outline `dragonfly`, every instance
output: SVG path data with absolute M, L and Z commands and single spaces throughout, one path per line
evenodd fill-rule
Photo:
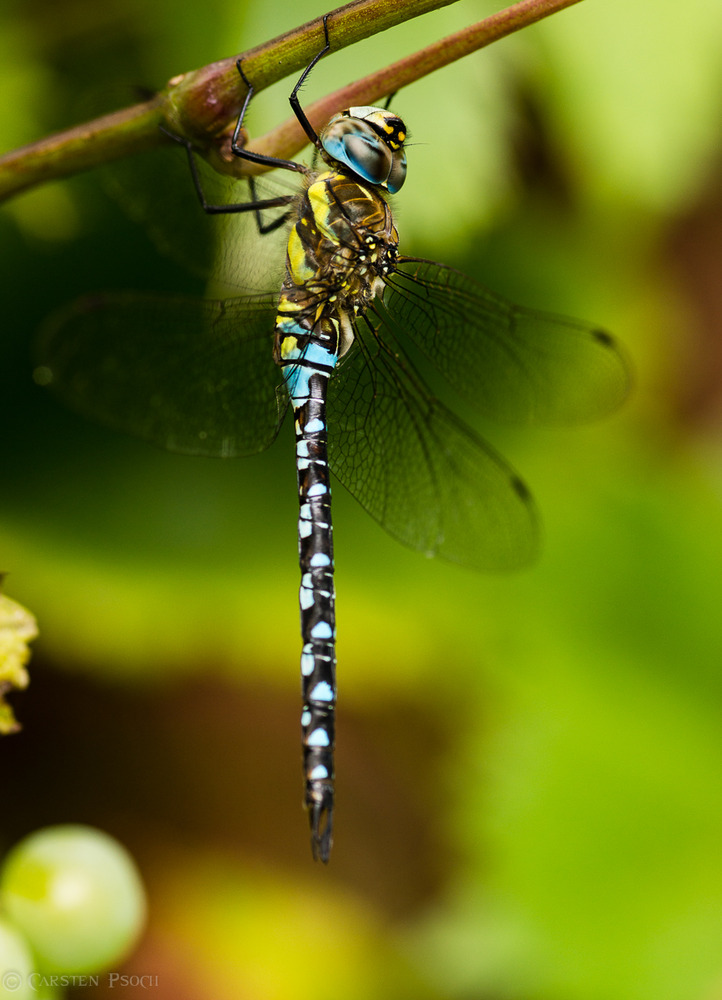
M 327 863 L 332 847 L 335 791 L 336 625 L 330 471 L 392 536 L 418 551 L 479 570 L 507 570 L 528 564 L 537 552 L 538 524 L 531 493 L 509 463 L 432 392 L 419 367 L 424 357 L 456 392 L 483 413 L 504 420 L 568 423 L 601 417 L 619 406 L 628 391 L 628 366 L 613 336 L 593 325 L 516 306 L 444 263 L 403 255 L 389 200 L 401 190 L 407 175 L 406 124 L 387 108 L 368 106 L 343 109 L 317 135 L 300 104 L 298 92 L 316 63 L 330 50 L 328 22 L 324 17 L 325 44 L 303 72 L 290 95 L 291 107 L 315 151 L 312 166 L 251 152 L 239 141 L 253 89 L 238 62 L 248 92 L 233 134 L 232 151 L 240 158 L 303 175 L 300 192 L 222 205 L 207 202 L 190 143 L 183 139 L 200 203 L 208 215 L 254 213 L 260 237 L 285 226 L 285 274 L 279 288 L 215 301 L 126 293 L 89 295 L 65 308 L 48 327 L 37 377 L 83 414 L 177 452 L 230 458 L 258 453 L 273 444 L 289 408 L 293 412 L 298 493 L 304 803 L 309 815 L 313 858 Z M 282 210 L 269 222 L 263 213 L 268 209 Z

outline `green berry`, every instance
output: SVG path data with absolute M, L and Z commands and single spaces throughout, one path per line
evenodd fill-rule
M 30 978 L 34 968 L 29 946 L 19 932 L 7 921 L 0 918 L 0 999 L 5 1000 L 31 1000 L 34 996 Z
M 136 942 L 143 928 L 146 907 L 144 889 L 134 862 L 126 850 L 112 837 L 91 827 L 69 825 L 45 828 L 27 837 L 10 852 L 0 873 L 0 905 L 12 924 L 21 931 L 31 946 L 38 968 L 45 974 L 77 974 L 99 972 L 122 960 Z

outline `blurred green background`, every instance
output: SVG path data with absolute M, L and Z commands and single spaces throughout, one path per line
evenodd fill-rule
M 636 388 L 626 407 L 602 424 L 567 430 L 485 431 L 531 483 L 545 522 L 544 551 L 525 574 L 484 578 L 423 558 L 393 543 L 340 488 L 335 489 L 340 691 L 336 844 L 329 869 L 311 863 L 300 771 L 295 477 L 289 433 L 262 457 L 229 463 L 173 456 L 81 421 L 32 384 L 32 343 L 43 318 L 70 298 L 98 288 L 198 291 L 199 283 L 162 256 L 89 174 L 21 196 L 0 211 L 2 457 L 0 551 L 6 593 L 34 610 L 40 625 L 27 693 L 13 700 L 25 730 L 1 744 L 0 850 L 46 822 L 87 822 L 102 826 L 133 850 L 151 890 L 151 922 L 144 944 L 123 971 L 159 976 L 155 998 L 446 998 L 500 1000 L 716 1000 L 722 996 L 722 583 L 722 131 L 722 7 L 717 0 L 588 1 L 402 91 L 392 105 L 410 126 L 409 179 L 396 203 L 403 250 L 450 262 L 521 303 L 588 318 L 615 332 L 633 359 Z M 188 1 L 6 0 L 0 12 L 0 134 L 7 150 L 84 119 L 117 86 L 161 86 L 170 76 L 253 46 L 327 10 L 315 0 Z M 492 12 L 498 4 L 466 1 L 375 37 L 322 63 L 303 93 L 308 101 Z M 287 115 L 288 80 L 259 97 L 250 126 L 261 132 Z

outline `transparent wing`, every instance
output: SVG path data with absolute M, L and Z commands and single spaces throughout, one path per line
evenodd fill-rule
M 133 221 L 144 228 L 158 250 L 194 274 L 205 278 L 210 276 L 222 286 L 236 290 L 226 293 L 237 295 L 281 286 L 285 258 L 284 229 L 260 236 L 254 213 L 208 215 L 202 210 L 190 173 L 185 150 L 175 142 L 165 145 L 104 166 L 98 173 L 105 189 Z M 206 200 L 209 204 L 226 205 L 294 194 L 299 189 L 286 181 L 282 171 L 274 171 L 271 178 L 255 179 L 253 189 L 245 179 L 234 180 L 211 169 L 199 156 L 195 161 Z M 267 224 L 288 210 L 283 208 L 264 210 L 263 219 Z
M 83 414 L 174 451 L 209 456 L 235 457 L 260 452 L 273 442 L 283 418 L 287 403 L 278 368 L 273 361 L 274 298 L 262 297 L 252 301 L 234 299 L 221 302 L 129 294 L 87 295 L 51 318 L 41 338 L 36 381 L 50 385 L 65 402 Z
M 437 400 L 430 395 L 387 334 L 382 344 L 372 327 L 362 320 L 357 323 L 357 341 L 332 377 L 329 387 L 329 452 L 332 471 L 359 502 L 392 535 L 411 548 L 477 569 L 488 570 L 512 569 L 530 562 L 536 553 L 537 525 L 534 505 L 522 481 L 504 459 Z
M 389 279 L 382 303 L 369 318 L 377 331 L 384 322 L 392 326 L 402 341 L 405 335 L 424 353 L 451 385 L 483 413 L 500 420 L 518 422 L 571 423 L 595 419 L 617 408 L 628 393 L 630 382 L 628 365 L 612 337 L 604 331 L 575 320 L 518 307 L 458 271 L 430 261 L 402 257 L 400 270 Z

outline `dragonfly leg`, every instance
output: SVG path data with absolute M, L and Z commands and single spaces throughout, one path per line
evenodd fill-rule
M 251 198 L 250 204 L 254 205 L 254 212 L 256 224 L 259 235 L 264 235 L 274 231 L 284 225 L 288 220 L 293 212 L 289 211 L 282 214 L 269 222 L 265 222 L 263 218 L 262 211 L 264 207 L 276 207 L 267 205 L 268 200 L 257 199 L 255 181 L 253 177 L 249 176 L 248 181 Z M 294 196 L 290 196 L 288 203 L 290 204 L 294 199 Z
M 321 149 L 321 144 L 318 136 L 308 119 L 300 103 L 298 93 L 310 73 L 316 65 L 330 50 L 330 43 L 328 27 L 328 20 L 329 14 L 324 14 L 323 21 L 325 43 L 322 49 L 315 55 L 298 80 L 291 93 L 289 100 L 292 109 L 307 136 L 316 149 Z
M 185 148 L 193 183 L 200 203 L 204 211 L 208 214 L 225 214 L 242 213 L 251 211 L 255 213 L 258 222 L 262 210 L 291 204 L 295 199 L 295 195 L 283 195 L 274 198 L 255 200 L 255 186 L 249 178 L 249 185 L 252 197 L 252 201 L 219 205 L 211 204 L 207 201 L 202 185 L 195 154 L 191 141 L 173 133 L 161 126 L 160 129 L 165 135 Z M 261 228 L 262 223 L 259 222 L 259 232 L 266 232 L 283 224 L 289 216 L 285 213 L 268 228 Z
M 247 88 L 246 97 L 232 137 L 231 150 L 236 155 L 254 162 L 272 167 L 278 167 L 299 172 L 306 172 L 308 168 L 304 165 L 293 161 L 254 152 L 246 149 L 238 143 L 246 113 L 255 89 L 246 76 L 242 66 L 242 60 L 239 59 L 236 64 L 239 73 Z M 310 73 L 322 57 L 328 53 L 330 49 L 328 26 L 328 13 L 323 18 L 325 44 L 306 67 L 292 90 L 289 100 L 295 115 L 307 136 L 316 149 L 321 149 L 321 144 L 317 134 L 313 128 L 301 106 L 298 94 L 300 89 Z
M 242 61 L 240 58 L 236 64 L 239 73 L 246 86 L 247 90 L 243 105 L 234 130 L 230 146 L 232 153 L 240 158 L 274 168 L 280 168 L 305 173 L 309 170 L 306 165 L 293 161 L 251 151 L 246 149 L 239 143 L 239 139 L 248 107 L 254 93 L 255 89 L 246 76 L 242 66 Z

